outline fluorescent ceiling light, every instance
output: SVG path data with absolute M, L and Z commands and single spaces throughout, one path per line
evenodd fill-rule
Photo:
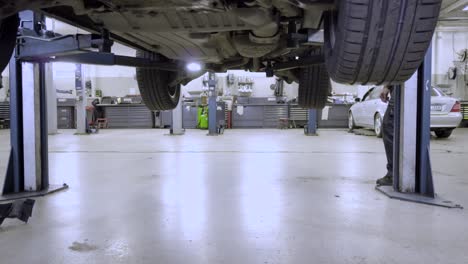
M 201 64 L 196 62 L 190 62 L 192 63 L 188 63 L 186 67 L 188 71 L 193 72 L 197 72 L 201 70 L 202 68 Z
M 468 5 L 464 7 L 463 10 L 464 11 L 468 11 Z

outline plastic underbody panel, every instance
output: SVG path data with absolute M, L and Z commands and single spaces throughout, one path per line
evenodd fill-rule
M 234 14 L 227 12 L 223 12 L 195 14 L 184 12 L 168 12 L 160 15 L 156 18 L 140 18 L 132 17 L 128 22 L 120 16 L 117 20 L 114 14 L 103 15 L 101 19 L 107 27 L 116 34 L 134 41 L 145 48 L 154 50 L 172 59 L 183 60 L 201 60 L 207 62 L 218 62 L 223 58 L 228 56 L 222 53 L 222 46 L 218 42 L 217 35 L 225 34 L 224 38 L 229 36 L 228 32 L 236 30 L 250 30 L 252 26 L 248 25 L 237 19 Z
M 248 6 L 241 4 L 245 1 L 219 0 L 83 0 L 44 0 L 40 1 L 26 0 L 3 0 L 4 5 L 0 9 L 0 18 L 24 9 L 33 9 L 40 10 L 50 16 L 92 32 L 99 33 L 103 27 L 110 31 L 112 38 L 122 43 L 138 49 L 150 50 L 162 54 L 171 59 L 187 61 L 194 60 L 217 64 L 236 64 L 243 58 L 262 58 L 267 55 L 274 58 L 286 53 L 285 37 L 287 25 L 278 25 L 278 17 L 301 17 L 306 8 L 310 9 L 312 5 L 332 3 L 332 0 L 301 0 L 293 1 L 285 0 L 272 1 L 273 6 L 267 7 L 255 4 Z M 307 15 L 308 18 L 321 16 L 320 11 L 318 16 Z

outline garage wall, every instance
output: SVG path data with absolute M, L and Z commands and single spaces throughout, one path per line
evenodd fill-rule
M 88 77 L 92 83 L 93 89 L 98 89 L 102 90 L 103 96 L 117 96 L 121 97 L 130 94 L 139 94 L 138 86 L 135 77 L 135 68 L 130 67 L 114 66 L 92 66 L 91 74 Z
M 138 87 L 135 78 L 135 69 L 130 67 L 110 66 L 95 66 L 83 65 L 84 81 L 91 80 L 93 91 L 97 89 L 102 90 L 103 96 L 124 96 L 130 94 L 139 94 Z M 57 94 L 59 98 L 67 98 L 75 96 L 75 84 L 74 80 L 75 72 L 75 64 L 54 63 L 53 70 L 54 74 L 53 75 L 55 89 L 62 90 L 73 90 L 72 95 L 60 93 Z
M 231 70 L 226 73 L 217 73 L 216 75 L 218 79 L 218 87 L 225 90 L 225 95 L 229 94 L 232 95 L 238 95 L 238 87 L 237 82 L 233 85 L 228 86 L 226 79 L 228 74 L 234 74 L 236 78 L 239 77 L 247 77 L 252 79 L 254 83 L 253 86 L 253 90 L 252 97 L 269 97 L 274 96 L 274 92 L 270 89 L 270 85 L 275 84 L 275 77 L 267 78 L 265 77 L 265 73 L 256 73 L 248 72 L 241 70 Z M 202 91 L 202 84 L 203 76 L 195 79 L 183 87 L 183 91 Z M 284 89 L 285 95 L 289 99 L 295 98 L 297 94 L 298 87 L 296 83 L 289 84 L 285 83 Z
M 131 67 L 111 66 L 104 66 L 84 65 L 85 80 L 91 80 L 93 89 L 101 89 L 104 96 L 123 96 L 134 93 L 139 94 L 137 83 L 135 79 L 135 69 Z M 75 68 L 75 64 L 71 63 L 54 63 L 53 68 L 54 88 L 61 90 L 72 90 L 73 94 L 67 94 L 57 93 L 58 98 L 75 98 L 75 85 L 74 80 Z M 260 97 L 268 97 L 273 96 L 273 92 L 269 86 L 275 82 L 275 78 L 264 78 L 264 73 L 251 73 L 243 71 L 229 71 L 229 73 L 233 73 L 237 76 L 248 76 L 254 79 L 254 91 L 253 96 Z M 356 86 L 344 85 L 332 82 L 333 90 L 336 94 L 350 93 L 361 96 L 370 88 L 367 86 Z M 202 87 L 202 77 L 199 77 L 183 87 L 183 91 L 199 91 Z M 298 91 L 298 85 L 294 83 L 292 84 L 285 84 L 285 94 L 289 99 L 296 98 Z M 227 73 L 219 73 L 218 75 L 220 85 L 222 85 L 223 89 L 227 89 L 226 78 Z M 117 52 L 123 55 L 127 52 L 134 52 L 134 50 L 119 45 Z M 8 87 L 8 70 L 3 71 L 3 83 L 4 87 Z M 7 89 L 0 89 L 0 101 L 4 101 L 6 98 Z M 235 85 L 229 88 L 233 95 L 237 95 L 237 89 Z
M 83 69 L 84 73 L 84 81 L 90 80 L 92 84 L 93 90 L 98 89 L 102 90 L 104 96 L 124 96 L 130 94 L 139 94 L 135 77 L 135 68 L 130 67 L 110 66 L 84 65 Z M 74 64 L 59 64 L 54 67 L 54 82 L 56 89 L 65 90 L 75 90 L 74 77 L 75 68 Z M 53 19 L 47 19 L 46 21 L 48 29 L 61 34 L 86 34 L 87 32 Z M 112 52 L 118 55 L 131 56 L 135 56 L 135 50 L 115 42 L 112 48 Z M 75 97 L 74 91 L 72 95 L 58 93 L 59 98 Z
M 446 91 L 453 94 L 452 96 L 467 100 L 468 100 L 467 82 L 468 78 L 466 68 L 466 63 L 459 62 L 458 53 L 468 48 L 468 31 L 458 31 L 455 29 L 450 29 L 439 28 L 436 32 L 433 41 L 433 59 L 432 70 L 433 74 L 432 79 L 433 84 L 446 89 Z M 449 80 L 447 75 L 449 67 L 456 67 L 458 72 L 458 77 L 454 80 Z
M 270 85 L 275 83 L 275 78 L 265 78 L 265 73 L 252 73 L 239 70 L 234 70 L 227 73 L 218 73 L 217 76 L 219 85 L 224 89 L 230 90 L 232 95 L 238 95 L 237 89 L 237 85 L 235 85 L 228 87 L 226 83 L 226 74 L 233 73 L 236 77 L 241 76 L 246 76 L 253 79 L 254 83 L 252 96 L 257 97 L 269 97 L 273 96 L 273 92 L 270 88 Z M 373 86 L 351 85 L 346 85 L 337 83 L 332 81 L 332 90 L 334 94 L 348 94 L 361 97 Z M 297 98 L 298 93 L 298 83 L 286 84 L 285 82 L 285 95 L 289 99 Z M 183 87 L 183 91 L 202 91 L 202 77 L 199 77 Z
M 121 97 L 130 94 L 140 94 L 138 88 L 135 75 L 136 75 L 136 71 L 134 67 L 112 66 L 90 66 L 89 78 L 92 80 L 93 89 L 98 89 L 102 90 L 103 96 L 116 96 Z M 135 50 L 115 42 L 111 51 L 117 55 L 130 56 L 135 56 Z
M 72 94 L 57 92 L 57 98 L 73 98 L 76 96 L 75 89 L 75 69 L 76 67 L 74 63 L 53 63 L 52 67 L 53 75 L 53 82 L 55 90 L 64 91 L 71 91 Z

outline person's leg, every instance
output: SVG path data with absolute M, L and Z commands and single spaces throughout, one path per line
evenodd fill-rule
M 389 106 L 387 109 L 384 119 L 383 124 L 383 138 L 387 159 L 387 175 L 393 175 L 393 152 L 394 130 L 394 111 L 393 106 Z
M 393 185 L 393 150 L 394 128 L 394 107 L 392 103 L 390 103 L 386 111 L 383 121 L 383 140 L 386 154 L 387 162 L 387 171 L 386 176 L 376 181 L 378 185 Z

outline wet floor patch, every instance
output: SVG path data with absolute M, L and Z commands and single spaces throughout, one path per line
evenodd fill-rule
M 86 241 L 82 242 L 83 243 L 79 242 L 75 241 L 76 242 L 73 242 L 69 249 L 76 252 L 88 252 L 97 250 L 99 248 L 95 245 L 90 244 Z

